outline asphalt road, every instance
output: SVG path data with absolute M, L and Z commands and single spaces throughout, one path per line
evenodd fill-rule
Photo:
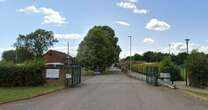
M 102 75 L 93 77 L 83 82 L 84 83 L 81 87 L 77 88 L 70 89 L 44 96 L 43 96 L 28 100 L 11 103 L 10 104 L 0 105 L 0 110 L 208 110 L 208 104 L 200 101 L 191 97 L 185 96 L 179 92 L 174 90 L 162 87 L 156 87 L 150 86 L 141 81 L 130 78 L 123 74 L 115 74 L 111 75 Z

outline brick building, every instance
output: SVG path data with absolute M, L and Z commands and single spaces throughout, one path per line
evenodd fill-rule
M 54 50 L 50 50 L 44 54 L 43 57 L 44 60 L 46 64 L 45 63 L 46 67 L 46 75 L 47 81 L 50 83 L 51 82 L 64 81 L 65 77 L 65 71 L 64 69 L 65 65 L 74 63 L 74 58 L 72 56 L 68 55 L 65 53 L 58 51 Z

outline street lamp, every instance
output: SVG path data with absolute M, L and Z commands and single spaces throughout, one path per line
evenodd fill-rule
M 189 43 L 190 39 L 185 39 L 186 43 L 187 57 L 189 53 L 189 49 L 188 51 L 189 47 Z M 188 77 L 187 70 L 186 72 L 186 77 L 185 75 L 186 79 L 186 86 L 188 86 L 188 79 L 187 81 Z
M 189 53 L 189 49 L 188 51 L 189 47 L 189 43 L 190 39 L 185 39 L 187 48 L 187 54 Z
M 131 73 L 132 60 L 132 36 L 128 36 L 130 39 L 130 71 Z

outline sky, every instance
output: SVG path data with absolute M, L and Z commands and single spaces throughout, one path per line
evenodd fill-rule
M 19 34 L 28 34 L 40 28 L 54 32 L 54 36 L 59 40 L 51 49 L 67 52 L 67 40 L 70 44 L 70 55 L 75 56 L 77 52 L 78 45 L 86 35 L 89 29 L 96 25 L 107 25 L 111 27 L 115 30 L 116 35 L 119 39 L 118 43 L 122 50 L 120 57 L 122 58 L 129 55 L 129 36 L 132 36 L 132 54 L 138 53 L 141 54 L 146 51 L 169 52 L 169 43 L 171 52 L 172 53 L 176 54 L 180 52 L 184 52 L 186 47 L 184 39 L 188 38 L 191 39 L 190 44 L 190 49 L 198 49 L 199 51 L 208 52 L 208 17 L 207 8 L 208 0 L 0 0 L 0 56 L 4 50 L 14 49 L 13 44 L 16 40 Z

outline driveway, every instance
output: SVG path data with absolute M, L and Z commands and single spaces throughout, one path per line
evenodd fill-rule
M 117 72 L 117 73 L 110 75 L 101 75 L 93 77 L 83 82 L 82 87 L 70 89 L 44 96 L 43 96 L 28 100 L 11 103 L 10 104 L 0 105 L 0 110 L 208 110 L 208 104 L 191 97 L 185 96 L 179 92 L 175 90 L 170 89 L 161 87 L 155 87 L 147 85 L 145 82 L 136 80 L 128 77 L 126 75 Z

